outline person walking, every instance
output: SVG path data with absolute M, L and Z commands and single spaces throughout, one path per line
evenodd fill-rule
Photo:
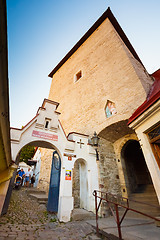
M 31 186 L 32 188 L 35 182 L 35 174 L 33 174 L 31 178 Z
M 25 176 L 25 172 L 24 172 L 23 168 L 18 172 L 18 177 L 19 175 L 22 179 L 21 184 L 21 187 L 23 185 L 23 181 Z
M 28 187 L 29 187 L 29 183 L 31 176 L 31 169 L 29 167 L 28 170 L 25 175 L 25 186 Z

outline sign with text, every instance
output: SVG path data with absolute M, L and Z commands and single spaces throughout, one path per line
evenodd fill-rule
M 70 154 L 68 154 L 64 153 L 64 156 L 68 157 L 68 160 L 71 161 L 72 161 L 72 157 L 74 157 L 75 159 L 76 155 Z
M 34 137 L 36 137 L 50 140 L 57 141 L 58 141 L 58 136 L 56 135 L 43 132 L 38 132 L 40 131 L 33 130 L 32 135 Z

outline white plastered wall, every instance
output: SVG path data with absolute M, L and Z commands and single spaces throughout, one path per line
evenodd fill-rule
M 12 128 L 11 131 L 12 160 L 16 161 L 17 156 L 22 148 L 26 145 L 35 142 L 36 146 L 53 149 L 57 150 L 61 158 L 61 165 L 60 188 L 58 214 L 59 220 L 65 222 L 70 221 L 71 213 L 73 209 L 74 204 L 73 203 L 74 200 L 72 196 L 72 171 L 74 167 L 74 164 L 77 159 L 83 159 L 86 163 L 85 167 L 85 172 L 86 182 L 88 183 L 88 187 L 86 195 L 86 209 L 90 211 L 95 211 L 93 192 L 96 188 L 98 191 L 98 170 L 95 151 L 91 145 L 88 145 L 88 136 L 81 134 L 75 133 L 71 133 L 67 139 L 65 135 L 60 123 L 58 121 L 56 110 L 54 103 L 47 102 L 45 107 L 39 109 L 38 115 L 28 124 L 22 129 L 16 129 Z M 49 116 L 51 120 L 52 125 L 50 129 L 45 129 L 45 118 Z M 66 170 L 71 170 L 71 180 L 66 180 L 65 178 Z M 52 133 L 55 137 L 54 140 L 47 139 Z M 38 135 L 34 136 L 33 132 L 38 131 Z M 68 156 L 72 156 L 71 160 L 68 159 Z M 78 144 L 82 141 L 82 145 Z
M 74 200 L 72 196 L 72 178 L 71 176 L 71 181 L 67 180 L 65 180 L 65 171 L 67 170 L 71 170 L 71 175 L 73 170 L 75 161 L 81 159 L 85 161 L 86 162 L 85 167 L 85 171 L 81 174 L 85 174 L 88 187 L 88 191 L 85 194 L 85 198 L 87 202 L 85 205 L 87 210 L 95 212 L 95 205 L 94 201 L 93 192 L 95 189 L 99 189 L 98 178 L 98 169 L 95 154 L 95 150 L 89 145 L 88 144 L 88 137 L 83 136 L 76 133 L 74 133 L 69 136 L 69 138 L 75 142 L 75 148 L 74 152 L 71 153 L 77 156 L 72 158 L 72 161 L 68 161 L 68 157 L 67 156 L 63 156 L 63 162 L 61 174 L 61 181 L 60 196 L 61 200 L 59 201 L 61 205 L 60 208 L 59 217 L 60 221 L 69 221 L 66 219 L 70 219 L 70 211 L 73 210 L 74 202 Z M 79 141 L 80 143 L 80 138 L 83 143 L 84 143 L 80 149 Z M 60 213 L 64 213 L 65 211 L 65 215 Z

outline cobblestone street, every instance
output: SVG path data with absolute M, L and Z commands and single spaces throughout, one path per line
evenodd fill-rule
M 8 213 L 0 218 L 0 240 L 6 239 L 7 240 L 15 239 L 18 240 L 23 239 L 27 240 L 42 239 L 69 240 L 68 239 L 72 240 L 77 239 L 77 240 L 86 239 L 94 232 L 93 228 L 87 222 L 83 221 L 73 221 L 66 223 L 61 223 L 56 220 L 56 216 L 48 214 L 43 204 L 39 204 L 36 200 L 29 197 L 25 188 L 21 188 L 20 190 L 13 190 L 11 199 L 8 211 Z

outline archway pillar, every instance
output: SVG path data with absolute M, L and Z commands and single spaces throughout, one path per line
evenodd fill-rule
M 74 200 L 72 196 L 60 196 L 59 201 L 59 203 L 58 218 L 60 222 L 66 222 L 70 221 L 71 217 L 71 213 L 73 209 L 73 200 Z
M 141 131 L 137 132 L 138 138 L 140 139 L 141 145 L 142 150 L 145 158 L 146 163 L 150 173 L 153 183 L 157 196 L 160 205 L 160 171 L 154 155 L 150 144 L 148 140 L 147 135 L 145 134 Z
M 72 165 L 70 162 L 68 165 L 68 162 L 67 157 L 63 157 L 62 162 L 61 172 L 60 187 L 59 204 L 58 213 L 58 217 L 59 221 L 66 222 L 70 221 L 71 213 L 73 209 L 73 204 L 74 200 L 72 196 Z M 68 175 L 68 179 L 67 181 L 66 170 L 71 171 L 71 179 Z
M 158 165 L 152 149 L 148 138 L 147 133 L 156 127 L 160 120 L 160 100 L 158 100 L 146 110 L 141 114 L 136 117 L 129 125 L 130 128 L 134 129 L 137 135 L 140 142 L 143 153 L 145 157 L 145 160 L 151 176 L 153 183 L 157 196 L 157 197 L 160 204 L 160 169 Z
M 126 169 L 125 165 L 124 160 L 123 160 L 121 155 L 122 149 L 126 142 L 130 140 L 138 140 L 136 134 L 128 134 L 114 142 L 113 144 L 115 153 L 116 155 L 116 161 L 118 169 L 120 182 L 121 188 L 121 190 L 122 196 L 128 198 L 129 193 L 128 190 L 128 182 Z

